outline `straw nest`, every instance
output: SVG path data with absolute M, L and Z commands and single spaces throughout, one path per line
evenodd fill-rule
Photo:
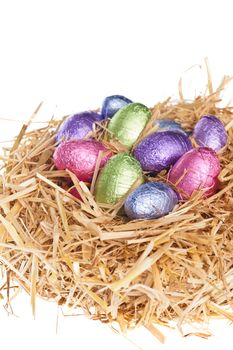
M 219 153 L 222 169 L 219 179 L 221 186 L 217 194 L 205 200 L 197 193 L 189 201 L 179 204 L 171 214 L 157 220 L 139 221 L 128 221 L 121 211 L 123 200 L 112 207 L 101 207 L 96 203 L 92 194 L 96 177 L 90 186 L 77 180 L 71 173 L 56 170 L 52 160 L 52 156 L 55 146 L 54 136 L 60 121 L 49 120 L 46 127 L 31 132 L 27 131 L 29 123 L 23 127 L 11 148 L 4 150 L 2 174 L 0 178 L 0 257 L 2 274 L 6 277 L 6 283 L 1 286 L 0 294 L 5 289 L 9 298 L 11 285 L 16 282 L 30 294 L 34 314 L 36 296 L 56 301 L 60 305 L 75 309 L 80 308 L 86 316 L 110 323 L 116 322 L 122 331 L 143 325 L 163 342 L 163 335 L 156 329 L 156 324 L 169 325 L 171 320 L 176 321 L 179 328 L 185 322 L 204 322 L 211 316 L 222 316 L 233 321 L 233 314 L 229 310 L 233 303 L 233 217 L 232 213 L 233 201 L 233 120 L 232 107 L 219 108 L 220 93 L 229 78 L 225 78 L 215 93 L 209 80 L 209 92 L 191 102 L 185 101 L 180 90 L 180 100 L 174 104 L 169 99 L 154 106 L 152 120 L 140 138 L 151 132 L 151 122 L 157 118 L 174 118 L 190 131 L 201 115 L 208 113 L 216 114 L 224 123 L 228 132 L 228 145 Z M 81 195 L 82 201 L 72 196 L 68 191 L 66 176 L 71 176 L 77 189 Z M 107 140 L 105 125 L 99 125 L 93 135 L 96 139 Z M 125 149 L 118 142 L 112 141 L 108 146 L 116 153 Z M 167 174 L 161 173 L 156 179 L 165 179 Z

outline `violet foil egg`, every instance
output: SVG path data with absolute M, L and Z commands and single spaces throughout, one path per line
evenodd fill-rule
M 134 151 L 134 157 L 139 161 L 141 165 L 143 170 L 148 172 L 157 173 L 163 170 L 163 169 L 167 169 L 177 161 L 181 156 L 192 148 L 191 142 L 188 137 L 184 134 L 179 132 L 173 131 L 162 131 L 153 133 L 142 140 L 136 147 Z
M 194 138 L 196 142 L 199 146 L 212 148 L 213 150 L 217 151 L 224 147 L 226 145 L 227 141 L 227 134 L 224 126 L 222 123 L 216 116 L 212 115 L 205 115 L 198 121 L 194 128 L 193 135 Z
M 175 164 L 171 169 L 168 175 L 168 181 L 175 185 L 182 199 L 186 199 L 190 197 L 194 192 L 194 191 L 203 190 L 205 197 L 209 197 L 216 192 L 218 185 L 218 176 L 220 172 L 220 162 L 218 157 L 215 151 L 209 148 L 203 147 L 193 149 L 183 155 Z
M 132 101 L 124 96 L 120 95 L 113 95 L 105 98 L 102 104 L 101 113 L 104 119 L 107 118 L 112 118 L 115 113 L 120 109 L 126 105 L 130 103 L 132 103 Z
M 107 161 L 111 156 L 111 152 L 107 149 L 99 142 L 92 140 L 71 140 L 62 142 L 56 149 L 53 157 L 56 168 L 60 170 L 69 170 L 76 175 L 79 180 L 87 182 L 91 182 L 95 168 L 97 159 L 100 151 L 104 152 L 103 153 L 103 157 L 100 166 L 102 167 Z
M 127 216 L 131 219 L 155 219 L 163 216 L 167 214 L 172 211 L 174 207 L 178 202 L 178 198 L 176 192 L 167 184 L 160 182 L 151 182 L 140 185 L 137 189 L 130 193 L 125 202 L 124 207 L 125 212 Z
M 102 116 L 99 114 L 95 112 L 89 111 L 85 111 L 87 112 L 83 112 L 76 114 L 72 115 L 66 118 L 61 124 L 57 132 L 56 138 L 56 142 L 60 143 L 60 142 L 69 140 L 73 140 L 84 139 L 87 135 L 88 134 L 94 130 L 95 121 L 96 122 L 98 122 L 102 120 Z

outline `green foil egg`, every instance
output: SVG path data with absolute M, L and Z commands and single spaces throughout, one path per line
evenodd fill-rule
M 130 103 L 117 111 L 109 123 L 108 128 L 121 143 L 129 148 L 132 147 L 149 120 L 151 116 L 151 112 L 145 105 L 138 103 Z
M 113 204 L 117 202 L 120 198 L 126 194 L 137 179 L 141 180 L 139 184 L 144 183 L 142 169 L 139 162 L 135 158 L 130 155 L 126 153 L 121 153 L 112 157 L 101 171 L 97 179 L 95 190 L 95 197 L 97 202 L 102 203 Z

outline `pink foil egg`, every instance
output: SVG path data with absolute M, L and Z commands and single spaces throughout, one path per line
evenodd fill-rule
M 103 157 L 101 161 L 100 167 L 104 166 L 104 165 L 111 156 L 111 151 L 107 149 L 100 143 L 94 140 L 75 140 L 71 141 L 66 141 L 61 143 L 56 149 L 53 157 L 55 165 L 59 170 L 63 170 L 67 169 L 76 175 L 79 180 L 87 182 L 90 182 L 92 179 L 96 164 L 97 159 L 100 151 L 104 152 L 103 153 Z
M 69 192 L 69 193 L 75 197 L 80 200 L 82 200 L 82 199 L 77 189 L 75 188 L 77 187 L 74 187 L 70 189 Z
M 220 162 L 218 157 L 215 151 L 209 148 L 205 147 L 201 147 L 199 148 L 193 149 L 183 155 L 174 165 L 171 169 L 168 175 L 168 179 L 171 183 L 175 185 L 182 199 L 186 199 L 190 197 L 195 191 L 200 190 L 204 190 L 204 196 L 208 197 L 212 195 L 216 192 L 218 185 L 218 176 L 220 172 Z

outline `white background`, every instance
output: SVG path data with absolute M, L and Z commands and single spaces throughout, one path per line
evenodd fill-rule
M 37 120 L 47 120 L 53 115 L 59 117 L 74 112 L 99 107 L 104 97 L 113 94 L 123 94 L 135 101 L 141 102 L 149 106 L 170 95 L 174 98 L 177 96 L 179 77 L 185 76 L 185 96 L 188 98 L 205 89 L 206 73 L 198 67 L 208 56 L 214 82 L 219 83 L 222 75 L 233 75 L 233 26 L 231 1 L 200 1 L 112 0 L 54 1 L 50 0 L 24 1 L 0 0 L 0 145 L 17 134 L 22 123 L 17 120 L 27 120 L 40 101 L 45 101 Z M 0 310 L 1 331 L 0 336 L 1 346 L 28 350 L 49 348 L 56 349 L 121 349 L 128 350 L 137 348 L 126 340 L 114 334 L 108 327 L 81 317 L 63 317 L 60 311 L 58 332 L 56 336 L 57 308 L 55 304 L 38 300 L 36 321 L 32 318 L 29 297 L 22 294 L 12 303 L 15 313 L 19 316 L 8 316 L 2 306 Z M 233 340 L 232 327 L 225 322 L 210 324 L 215 336 L 208 340 L 192 337 L 183 339 L 177 332 L 164 331 L 168 336 L 165 345 L 161 345 L 142 329 L 129 336 L 144 349 L 203 349 L 207 347 L 214 349 L 222 347 L 231 349 Z M 184 74 L 185 70 L 195 65 L 192 70 Z M 233 89 L 227 93 L 233 96 Z M 16 121 L 3 120 L 4 118 Z

